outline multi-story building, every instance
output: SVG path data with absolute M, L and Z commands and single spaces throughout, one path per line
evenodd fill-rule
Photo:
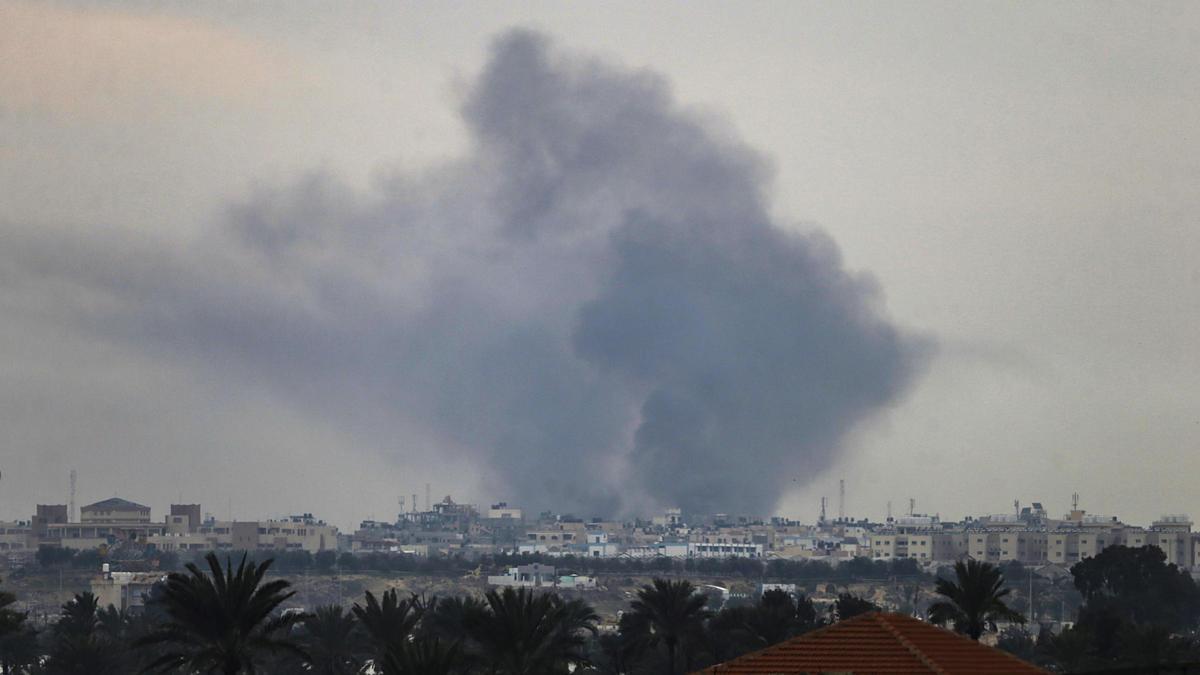
M 34 549 L 35 536 L 31 524 L 25 521 L 16 521 L 8 522 L 0 521 L 0 552 L 22 552 Z
M 124 525 L 136 525 L 151 524 L 151 511 L 150 507 L 135 503 L 121 498 L 115 497 L 84 506 L 80 510 L 80 524 Z
M 521 521 L 523 518 L 523 512 L 521 508 L 511 507 L 505 502 L 499 502 L 499 503 L 491 505 L 487 512 L 487 519 Z
M 188 512 L 170 515 L 162 533 L 148 536 L 146 542 L 164 551 L 196 551 L 219 550 L 269 551 L 302 550 L 311 553 L 337 549 L 337 528 L 314 518 L 312 514 L 290 516 L 286 519 L 258 521 L 205 521 L 193 530 L 182 530 L 183 522 L 189 518 Z
M 152 522 L 150 508 L 124 499 L 115 497 L 81 507 L 80 523 L 63 522 L 58 516 L 66 509 L 60 510 L 58 505 L 52 506 L 39 505 L 39 514 L 34 518 L 39 524 L 38 543 L 65 547 L 80 550 L 91 549 L 120 542 L 144 541 L 150 536 L 163 534 L 165 524 Z M 42 515 L 47 516 L 45 521 L 41 520 Z
M 1166 561 L 1182 568 L 1186 568 L 1194 563 L 1195 557 L 1191 532 L 1192 522 L 1188 516 L 1180 514 L 1172 514 L 1163 516 L 1152 523 L 1148 533 L 1148 543 L 1158 546 L 1166 556 Z
M 48 526 L 54 524 L 66 524 L 69 520 L 68 506 L 66 504 L 52 505 L 38 504 L 34 515 L 30 521 L 35 539 L 42 540 L 48 538 Z

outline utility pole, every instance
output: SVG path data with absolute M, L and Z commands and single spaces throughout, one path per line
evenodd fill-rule
M 1034 621 L 1034 610 L 1033 603 L 1034 599 L 1033 590 L 1033 574 L 1031 568 L 1025 568 L 1026 573 L 1029 581 L 1029 594 L 1028 598 L 1029 608 L 1029 626 L 1032 628 Z

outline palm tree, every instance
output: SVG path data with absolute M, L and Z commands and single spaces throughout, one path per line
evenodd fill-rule
M 0 637 L 0 672 L 9 673 L 25 673 L 36 664 L 40 664 L 43 652 L 38 643 L 39 634 L 30 626 L 23 626 Z
M 956 581 L 938 578 L 935 591 L 946 599 L 931 604 L 927 613 L 932 623 L 939 625 L 952 624 L 955 631 L 966 635 L 977 641 L 985 630 L 995 631 L 997 620 L 1006 620 L 1024 624 L 1024 616 L 1004 605 L 1004 599 L 1012 590 L 1004 587 L 1004 578 L 999 569 L 989 563 L 968 559 L 965 563 L 961 561 L 954 563 Z
M 322 675 L 347 675 L 358 672 L 362 665 L 363 638 L 359 624 L 354 614 L 337 605 L 318 606 L 312 614 L 303 620 L 299 640 L 302 647 L 308 655 L 307 661 L 313 672 Z
M 91 592 L 74 595 L 72 600 L 63 605 L 58 621 L 53 626 L 49 657 L 45 665 L 45 672 L 49 675 L 68 675 L 76 673 L 93 673 L 97 675 L 116 675 L 124 671 L 118 655 L 120 650 L 113 647 L 102 632 L 97 599 Z
M 437 600 L 430 611 L 424 613 L 421 622 L 421 637 L 432 638 L 448 643 L 463 642 L 469 638 L 471 629 L 485 619 L 489 609 L 488 603 L 480 598 L 469 596 L 454 596 Z
M 760 646 L 769 646 L 817 627 L 816 611 L 812 601 L 801 595 L 795 601 L 787 592 L 776 589 L 765 592 L 761 597 L 758 605 L 746 613 L 744 623 L 747 630 Z
M 435 638 L 430 640 L 420 640 L 403 643 L 389 650 L 383 660 L 382 675 L 453 675 L 461 672 L 462 661 L 458 643 L 447 647 L 439 640 Z
M 596 622 L 600 619 L 591 607 L 580 600 L 565 601 L 555 594 L 538 594 L 529 589 L 507 587 L 500 591 L 490 591 L 484 596 L 489 609 L 469 626 L 471 641 L 482 661 L 489 664 L 492 673 L 507 675 L 546 675 L 569 672 L 569 668 L 590 665 L 585 651 L 586 643 L 584 632 L 596 633 Z
M 164 645 L 166 651 L 146 667 L 143 672 L 157 671 L 164 673 L 178 669 L 194 672 L 230 675 L 255 672 L 257 666 L 269 655 L 285 652 L 305 655 L 286 635 L 293 625 L 305 617 L 301 614 L 272 616 L 277 608 L 295 594 L 286 580 L 262 581 L 273 560 L 257 564 L 243 555 L 237 568 L 227 557 L 224 569 L 215 554 L 210 552 L 205 558 L 211 573 L 202 572 L 193 562 L 186 566 L 188 574 L 171 573 L 162 591 L 161 605 L 168 618 L 158 629 L 134 642 L 135 646 Z
M 400 599 L 395 589 L 389 589 L 382 594 L 382 601 L 369 591 L 365 591 L 365 605 L 354 604 L 351 610 L 369 636 L 374 647 L 376 664 L 382 664 L 388 650 L 407 641 L 418 625 L 427 606 L 436 605 L 436 600 L 427 603 L 415 594 L 406 599 Z
M 672 581 L 655 578 L 652 585 L 643 586 L 638 592 L 638 599 L 631 603 L 631 610 L 649 632 L 648 641 L 652 647 L 661 642 L 667 649 L 669 675 L 675 675 L 677 649 L 685 636 L 696 631 L 710 612 L 704 608 L 708 598 L 695 592 L 695 587 L 687 580 Z

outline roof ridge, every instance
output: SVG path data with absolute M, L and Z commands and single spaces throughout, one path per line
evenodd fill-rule
M 1006 657 L 1010 660 L 1018 663 L 1022 666 L 1040 668 L 1037 666 L 1016 656 L 1016 655 L 997 647 L 991 647 L 998 653 Z M 962 641 L 969 642 L 982 645 L 982 643 L 956 631 L 940 627 L 954 637 Z
M 896 638 L 898 642 L 923 664 L 930 668 L 932 672 L 938 675 L 948 675 L 946 671 L 930 658 L 925 653 L 904 637 L 888 618 L 892 615 L 881 612 L 875 615 L 876 621 L 880 624 L 892 635 Z
M 989 647 L 991 646 L 982 643 L 958 632 L 940 626 L 936 626 L 941 630 L 950 636 L 962 642 Z M 1010 661 L 1014 661 L 1022 666 L 1028 667 L 1041 668 L 1022 659 L 1011 653 L 996 647 L 991 647 L 997 653 L 1004 656 Z M 907 616 L 895 613 L 887 613 L 880 616 L 889 616 L 893 617 L 898 616 L 911 620 L 922 625 L 934 627 L 935 625 L 917 618 Z M 938 668 L 938 672 L 944 672 L 936 663 L 932 666 Z M 923 657 L 933 659 L 921 653 Z
M 735 658 L 740 659 L 757 658 L 768 653 L 772 654 L 788 647 L 792 643 L 802 640 L 807 640 L 837 628 L 844 628 L 846 623 L 853 622 L 861 623 L 869 620 L 871 615 L 880 614 L 880 611 L 871 611 L 843 620 L 835 621 L 783 640 L 774 644 L 751 651 Z M 698 672 L 710 672 L 717 673 L 721 671 L 727 662 L 714 664 Z

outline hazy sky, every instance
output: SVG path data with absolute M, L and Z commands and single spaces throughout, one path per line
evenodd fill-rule
M 412 387 L 370 383 L 377 360 L 328 358 L 347 334 L 356 353 L 387 355 L 388 345 L 370 345 L 369 303 L 432 303 L 417 269 L 485 265 L 492 237 L 464 232 L 451 247 L 436 228 L 449 217 L 487 223 L 488 181 L 508 177 L 505 167 L 471 170 L 492 157 L 491 112 L 508 99 L 484 85 L 509 82 L 493 44 L 511 28 L 531 28 L 549 40 L 546 82 L 567 84 L 546 99 L 565 106 L 582 90 L 649 99 L 628 104 L 684 138 L 646 138 L 647 151 L 685 152 L 694 143 L 750 186 L 717 194 L 706 208 L 810 237 L 830 236 L 852 276 L 833 266 L 832 279 L 874 279 L 873 311 L 927 349 L 921 365 L 881 379 L 890 392 L 847 417 L 847 434 L 833 434 L 827 462 L 769 454 L 772 474 L 795 477 L 777 511 L 810 521 L 844 475 L 850 514 L 882 517 L 888 501 L 950 516 L 1010 510 L 1013 498 L 1063 512 L 1075 490 L 1088 510 L 1145 522 L 1163 512 L 1200 512 L 1200 493 L 1190 485 L 1200 468 L 1200 266 L 1200 126 L 1200 7 L 1193 3 L 525 3 L 520 10 L 499 3 L 15 3 L 0 5 L 0 516 L 27 518 L 34 503 L 65 501 L 69 469 L 79 471 L 79 504 L 118 494 L 162 510 L 171 500 L 200 501 L 217 516 L 256 517 L 308 510 L 346 527 L 365 517 L 393 518 L 397 496 L 431 490 L 476 502 L 517 498 L 463 445 L 491 438 L 486 420 L 455 435 L 432 423 Z M 663 385 L 617 357 L 595 382 L 600 408 L 574 389 L 568 397 L 587 423 L 620 436 L 629 389 Z M 279 222 L 304 224 L 313 244 L 268 269 L 246 249 L 223 246 L 227 233 L 280 236 Z M 652 156 L 625 185 L 610 171 L 597 180 L 630 208 L 669 210 L 687 186 L 657 189 Z M 381 255 L 394 242 L 329 235 L 351 221 L 368 233 L 412 212 L 429 222 L 437 242 L 404 240 L 404 262 Z M 542 299 L 535 276 L 465 272 L 474 294 L 500 279 L 504 326 Z M 347 333 L 319 333 L 297 313 L 297 290 L 316 275 L 329 295 L 313 300 L 314 314 L 355 305 Z M 608 191 L 589 195 L 586 170 L 569 183 L 571 213 L 604 212 Z M 608 270 L 583 243 L 537 255 Z M 536 455 L 527 470 L 567 476 L 580 470 Z M 603 275 L 571 292 L 605 296 Z M 585 109 L 555 113 L 601 126 Z M 859 353 L 872 359 L 885 344 L 870 338 Z M 528 310 L 551 328 L 566 317 Z M 255 334 L 258 316 L 272 316 L 271 329 Z M 645 132 L 637 117 L 621 140 Z M 655 194 L 630 197 L 639 183 Z

